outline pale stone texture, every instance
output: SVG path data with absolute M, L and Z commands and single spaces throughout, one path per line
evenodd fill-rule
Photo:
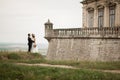
M 86 3 L 88 4 L 83 4 L 83 8 L 84 6 L 83 11 L 83 16 L 84 14 L 83 19 L 84 19 L 83 22 L 83 27 L 88 27 L 88 10 L 86 9 L 91 8 L 95 9 L 94 10 L 94 23 L 93 27 L 98 27 L 98 11 L 97 7 L 100 6 L 104 6 L 104 27 L 109 27 L 109 3 L 106 2 L 115 3 L 116 5 L 116 11 L 115 15 L 116 13 L 115 20 L 115 26 L 120 26 L 120 21 L 119 23 L 120 19 L 120 1 L 114 0 L 97 0 L 97 2 L 93 0 L 94 2 Z M 91 1 L 92 1 L 92 0 L 88 0 Z
M 66 60 L 81 61 L 119 61 L 120 59 L 120 39 L 51 39 L 49 43 L 49 48 L 47 54 L 47 59 L 54 60 Z

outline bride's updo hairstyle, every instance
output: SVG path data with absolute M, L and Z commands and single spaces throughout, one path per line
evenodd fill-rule
M 35 38 L 35 34 L 32 34 L 32 37 Z

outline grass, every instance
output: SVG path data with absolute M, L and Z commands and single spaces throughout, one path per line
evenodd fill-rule
M 120 74 L 105 73 L 96 71 L 88 70 L 81 69 L 77 70 L 67 69 L 56 68 L 44 67 L 26 66 L 22 66 L 18 65 L 20 66 L 11 63 L 7 63 L 7 62 L 5 63 L 0 63 L 0 80 L 120 80 Z
M 9 53 L 7 57 L 9 58 L 7 59 L 13 59 L 18 60 L 22 58 L 18 55 L 14 53 L 10 54 Z
M 95 69 L 110 70 L 120 70 L 120 61 L 112 62 L 92 62 L 82 61 L 78 62 L 70 61 L 54 61 L 46 60 L 45 57 L 42 56 L 42 55 L 35 53 L 35 54 L 23 52 L 0 52 L 0 62 L 4 61 L 5 63 L 5 61 L 10 62 L 28 63 L 32 64 L 39 63 L 45 63 L 55 65 L 66 65 L 73 66 L 78 68 L 91 69 Z
M 33 53 L 21 52 L 0 52 L 0 60 L 25 60 L 38 59 L 43 58 L 43 56 L 37 53 Z
M 110 70 L 108 69 L 120 70 L 120 64 L 119 60 L 118 62 L 82 62 L 64 61 L 52 61 L 46 60 L 42 55 L 35 53 L 37 54 L 33 54 L 24 52 L 0 52 L 0 80 L 120 80 L 120 74 L 100 72 L 101 71 L 92 71 L 92 69 L 105 69 Z M 38 63 L 44 63 L 51 64 L 56 65 L 54 64 L 61 65 L 68 65 L 78 67 L 82 69 L 75 69 L 77 70 L 71 69 L 67 69 L 55 68 L 47 67 L 33 66 L 29 66 L 15 65 L 15 63 L 21 63 L 19 62 L 24 63 L 29 63 L 33 64 Z

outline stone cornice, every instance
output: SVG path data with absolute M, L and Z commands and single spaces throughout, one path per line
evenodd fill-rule
M 100 0 L 84 0 L 80 3 L 85 4 L 91 3 L 97 1 L 98 1 Z
M 116 3 L 120 4 L 120 0 L 104 0 L 106 4 L 112 3 Z M 98 0 L 84 0 L 80 3 L 84 4 L 88 4 L 93 2 L 100 1 Z
M 105 0 L 105 4 L 109 6 L 109 5 L 113 4 L 112 5 L 120 4 L 120 0 Z

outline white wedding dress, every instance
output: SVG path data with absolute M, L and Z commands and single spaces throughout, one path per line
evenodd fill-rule
M 36 44 L 34 42 L 32 48 L 32 53 L 38 53 L 38 48 Z
M 33 38 L 34 42 L 32 46 L 32 51 L 30 52 L 34 53 L 38 53 L 38 47 L 37 47 L 35 39 L 34 40 Z

